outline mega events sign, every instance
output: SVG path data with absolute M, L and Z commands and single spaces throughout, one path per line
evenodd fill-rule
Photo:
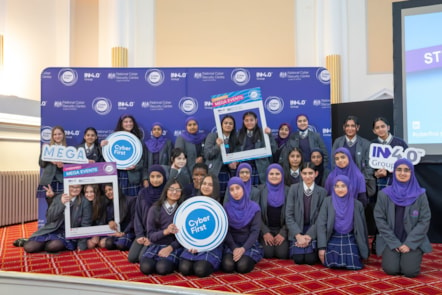
M 63 126 L 66 133 L 68 145 L 76 145 L 81 142 L 85 128 L 91 126 L 97 128 L 100 140 L 105 138 L 113 132 L 121 114 L 132 114 L 144 132 L 146 141 L 150 136 L 151 123 L 158 121 L 164 125 L 167 137 L 174 141 L 184 128 L 184 122 L 187 117 L 194 116 L 198 119 L 201 129 L 208 133 L 216 130 L 212 106 L 211 96 L 221 93 L 225 93 L 260 87 L 268 126 L 275 134 L 280 123 L 287 122 L 296 130 L 295 116 L 300 113 L 308 115 L 311 127 L 321 134 L 327 147 L 331 149 L 331 125 L 329 72 L 324 68 L 308 67 L 306 68 L 48 68 L 43 71 L 41 77 L 41 119 L 42 123 L 41 138 L 43 143 L 50 141 L 50 129 L 57 124 Z M 243 122 L 236 122 L 238 130 Z

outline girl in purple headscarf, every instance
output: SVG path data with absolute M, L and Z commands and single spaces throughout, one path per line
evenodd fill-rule
M 238 165 L 236 172 L 236 177 L 238 177 L 243 181 L 247 195 L 253 201 L 258 202 L 260 197 L 260 191 L 256 186 L 252 185 L 252 179 L 251 181 L 252 171 L 252 166 L 246 162 L 243 162 Z M 228 192 L 226 189 L 226 191 L 223 202 L 224 206 L 228 201 L 229 199 L 228 196 Z
M 288 256 L 288 250 L 287 229 L 285 219 L 286 198 L 288 191 L 288 187 L 284 185 L 283 168 L 278 164 L 272 164 L 267 168 L 266 175 L 266 183 L 261 192 L 259 202 L 261 210 L 262 225 L 261 226 L 261 241 L 264 251 L 264 258 L 273 258 L 286 259 Z
M 240 273 L 247 273 L 253 270 L 255 265 L 263 256 L 263 251 L 261 246 L 258 241 L 261 224 L 260 208 L 257 203 L 250 200 L 243 181 L 237 177 L 233 177 L 229 180 L 228 187 L 228 201 L 224 206 L 227 214 L 229 225 L 228 232 L 225 241 L 224 255 L 222 261 L 222 270 L 229 273 L 236 271 Z
M 354 197 L 355 191 L 351 188 L 352 184 L 348 177 L 344 175 L 339 175 L 334 178 L 333 184 L 334 188 L 331 197 L 325 199 L 318 216 L 317 225 L 317 241 L 319 258 L 326 267 L 358 270 L 363 268 L 362 259 L 367 259 L 369 255 L 368 237 L 363 204 Z
M 366 186 L 365 179 L 363 175 L 357 166 L 354 162 L 350 152 L 347 148 L 342 147 L 336 149 L 334 155 L 335 166 L 333 170 L 329 174 L 325 183 L 325 188 L 329 196 L 333 193 L 334 179 L 339 175 L 344 175 L 349 178 L 351 183 L 351 188 L 355 191 L 350 194 L 363 203 L 364 207 L 368 204 L 368 200 L 366 190 Z
M 188 117 L 185 122 L 185 131 L 182 132 L 180 136 L 178 136 L 175 142 L 175 148 L 180 148 L 184 151 L 187 156 L 187 167 L 189 171 L 192 171 L 195 163 L 204 163 L 203 155 L 204 143 L 206 136 L 205 132 L 200 132 L 199 124 L 195 117 Z
M 378 193 L 377 200 L 374 210 L 374 216 L 379 233 L 377 237 L 376 248 L 377 254 L 382 256 L 382 268 L 387 274 L 394 275 L 402 274 L 407 277 L 416 277 L 420 272 L 420 265 L 422 261 L 423 253 L 431 252 L 432 248 L 427 235 L 430 223 L 431 214 L 426 194 L 424 189 L 420 187 L 416 178 L 413 165 L 408 159 L 399 159 L 394 166 L 394 176 L 391 187 L 390 185 Z
M 172 148 L 172 144 L 170 139 L 166 138 L 164 134 L 164 129 L 161 123 L 157 122 L 153 122 L 151 130 L 151 137 L 145 142 L 147 149 L 147 168 L 153 165 L 159 164 L 160 165 L 169 165 L 170 157 Z

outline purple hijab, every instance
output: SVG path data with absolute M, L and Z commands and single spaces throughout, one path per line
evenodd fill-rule
M 286 143 L 288 141 L 292 130 L 290 125 L 288 124 L 290 123 L 283 123 L 279 125 L 278 132 L 277 136 L 275 140 L 277 143 L 278 147 L 280 147 Z M 287 126 L 289 130 L 289 135 L 285 138 L 284 139 L 280 137 L 279 132 L 282 126 Z
M 159 137 L 155 137 L 152 135 L 150 139 L 149 139 L 145 142 L 148 150 L 153 153 L 156 153 L 160 151 L 166 143 L 167 139 L 164 135 L 160 135 Z M 159 126 L 162 130 L 164 130 L 163 126 L 158 122 L 154 122 L 152 125 L 151 131 L 155 126 Z
M 272 164 L 270 165 L 269 165 L 266 171 L 266 185 L 268 190 L 268 194 L 267 201 L 268 199 L 268 204 L 273 207 L 279 207 L 283 205 L 285 201 L 285 194 L 284 175 L 282 167 L 278 164 Z M 281 181 L 279 184 L 275 185 L 271 184 L 268 180 L 268 175 L 271 169 L 276 169 L 281 173 L 282 177 Z
M 338 196 L 333 189 L 331 197 L 333 206 L 335 211 L 334 230 L 342 234 L 350 233 L 353 229 L 354 207 L 355 197 L 350 194 L 351 190 L 351 182 L 347 176 L 343 175 L 339 175 L 334 178 L 333 187 L 339 180 L 347 185 L 348 191 L 346 195 L 342 197 Z
M 415 176 L 413 164 L 409 160 L 405 159 L 400 159 L 395 162 L 394 167 L 394 171 L 400 164 L 405 164 L 410 170 L 411 175 L 409 181 L 405 182 L 401 182 L 397 180 L 395 172 L 393 172 L 394 174 L 392 185 L 387 187 L 382 190 L 391 200 L 395 205 L 402 206 L 408 206 L 414 203 L 417 198 L 422 194 L 425 193 L 425 189 L 421 188 Z
M 230 226 L 236 229 L 240 229 L 244 227 L 249 224 L 254 217 L 256 213 L 260 211 L 259 205 L 253 201 L 250 200 L 250 196 L 248 195 L 243 182 L 239 177 L 232 177 L 229 181 L 227 187 L 228 202 L 224 206 L 226 212 L 228 217 L 229 226 Z M 229 189 L 234 183 L 241 186 L 244 192 L 243 197 L 239 200 L 235 200 L 231 195 Z
M 346 148 L 342 147 L 335 150 L 333 157 L 338 153 L 342 153 L 346 155 L 348 159 L 349 163 L 346 167 L 340 168 L 336 166 L 330 173 L 326 181 L 325 186 L 326 191 L 329 195 L 333 192 L 334 181 L 335 177 L 339 175 L 345 175 L 350 179 L 352 192 L 351 191 L 351 195 L 357 198 L 357 194 L 366 192 L 366 188 L 365 179 L 361 172 L 355 163 L 352 157 L 350 151 Z
M 246 182 L 244 184 L 247 195 L 250 197 L 252 185 L 252 169 L 251 165 L 245 162 L 243 162 L 239 164 L 236 171 L 236 176 L 239 177 L 241 169 L 246 168 L 249 170 L 250 174 L 250 179 Z
M 190 117 L 186 119 L 185 124 L 185 131 L 182 132 L 181 135 L 186 141 L 191 143 L 194 144 L 199 144 L 204 141 L 205 137 L 206 137 L 205 133 L 200 133 L 199 130 L 194 134 L 189 133 L 187 130 L 187 126 L 188 122 L 192 120 L 196 122 L 199 127 L 199 124 L 195 117 Z

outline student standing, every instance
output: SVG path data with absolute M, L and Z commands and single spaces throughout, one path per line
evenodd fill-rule
M 125 169 L 118 169 L 118 183 L 122 191 L 125 196 L 129 196 L 136 197 L 138 194 L 142 186 L 142 181 L 144 168 L 145 158 L 146 153 L 144 144 L 142 144 L 143 147 L 142 156 L 138 163 L 129 167 Z M 130 132 L 138 138 L 142 143 L 142 133 L 135 119 L 132 115 L 124 114 L 119 118 L 114 132 L 123 131 Z M 108 140 L 104 140 L 100 143 L 103 146 L 108 144 Z
M 238 151 L 246 151 L 265 147 L 264 132 L 269 135 L 272 131 L 267 126 L 264 131 L 258 124 L 258 116 L 253 112 L 249 111 L 244 113 L 243 118 L 243 124 L 238 134 L 238 146 L 237 144 Z M 266 176 L 265 172 L 268 166 L 272 161 L 271 157 L 267 157 L 253 160 L 246 161 L 251 165 L 252 169 L 252 173 L 251 178 L 253 185 L 257 185 L 261 183 L 265 183 Z M 276 150 L 276 143 L 273 138 L 269 136 L 272 153 Z
M 151 130 L 151 137 L 145 142 L 147 150 L 146 161 L 145 167 L 148 168 L 153 165 L 168 165 L 170 161 L 170 157 L 172 148 L 172 144 L 170 139 L 166 138 L 164 134 L 164 129 L 162 124 L 158 122 L 153 122 Z
M 192 172 L 193 166 L 197 163 L 204 163 L 203 153 L 204 147 L 204 141 L 206 137 L 206 133 L 200 132 L 199 124 L 195 117 L 188 117 L 185 122 L 185 130 L 176 139 L 175 144 L 175 148 L 181 148 L 187 156 L 187 169 Z
M 343 147 L 348 149 L 353 160 L 356 165 L 359 169 L 363 175 L 365 180 L 366 186 L 367 197 L 370 198 L 376 195 L 376 183 L 373 174 L 373 169 L 369 165 L 369 156 L 370 142 L 366 139 L 358 135 L 360 127 L 359 119 L 355 116 L 351 115 L 345 119 L 344 123 L 343 128 L 345 135 L 342 136 L 335 139 L 333 143 L 332 149 L 332 153 L 334 156 L 336 149 Z M 332 160 L 332 169 L 335 164 Z
M 89 163 L 102 162 L 104 161 L 102 154 L 102 150 L 100 145 L 98 141 L 98 135 L 97 130 L 93 127 L 89 127 L 85 129 L 83 139 L 81 143 L 77 148 L 83 147 L 86 153 L 86 156 L 89 161 Z
M 61 193 L 63 193 L 64 189 L 63 182 L 63 162 L 51 162 L 43 161 L 40 153 L 39 161 L 39 165 L 42 170 L 40 178 L 39 185 L 37 189 L 37 196 L 43 198 L 45 196 L 49 206 L 52 199 L 45 193 L 49 190 L 55 194 L 48 194 L 52 197 Z M 51 131 L 51 139 L 49 145 L 57 145 L 66 146 L 66 140 L 64 128 L 60 126 L 54 126 Z
M 288 151 L 292 150 L 295 147 L 299 148 L 302 152 L 303 159 L 310 159 L 311 150 L 314 148 L 320 148 L 324 155 L 324 163 L 328 168 L 328 153 L 326 147 L 322 138 L 319 133 L 313 131 L 309 129 L 309 121 L 307 115 L 303 114 L 299 114 L 296 118 L 297 130 L 296 132 L 292 132 L 286 145 L 286 149 L 282 152 L 282 160 L 286 157 Z
M 237 136 L 235 119 L 230 115 L 226 115 L 221 119 L 222 138 L 219 138 L 217 132 L 210 133 L 205 140 L 204 153 L 204 157 L 210 173 L 217 175 L 220 185 L 220 192 L 221 196 L 225 195 L 228 180 L 235 175 L 238 162 L 234 162 L 227 164 L 223 164 L 223 160 L 221 154 L 221 145 L 224 145 L 227 154 L 232 153 L 236 151 Z

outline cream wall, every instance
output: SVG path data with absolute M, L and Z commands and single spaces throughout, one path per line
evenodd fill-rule
M 338 52 L 342 57 L 342 101 L 360 101 L 374 98 L 385 92 L 393 93 L 393 78 L 391 64 L 391 44 L 384 47 L 391 35 L 391 16 L 383 10 L 391 5 L 392 0 L 347 0 L 244 0 L 240 1 L 226 0 L 124 0 L 0 0 L 0 34 L 4 34 L 4 65 L 0 69 L 0 94 L 17 96 L 40 101 L 40 73 L 46 67 L 82 66 L 101 67 L 111 67 L 111 48 L 121 42 L 129 49 L 129 67 L 180 66 L 325 66 L 325 55 Z M 0 139 L 1 149 L 12 146 L 19 152 L 35 157 L 39 150 L 38 143 L 4 140 Z M 36 161 L 23 157 L 10 164 L 9 159 L 4 159 L 8 169 L 35 167 Z M 28 137 L 38 136 L 38 131 L 32 131 Z M 122 5 L 124 9 L 114 9 Z M 5 165 L 0 164 L 2 171 Z M 380 27 L 383 34 L 379 34 Z

